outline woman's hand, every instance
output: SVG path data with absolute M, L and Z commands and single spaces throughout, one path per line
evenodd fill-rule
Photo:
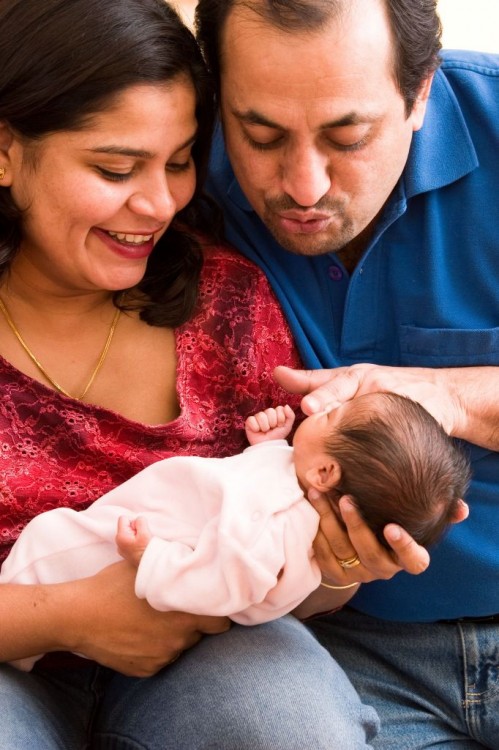
M 221 617 L 206 617 L 176 612 L 160 612 L 151 608 L 147 602 L 136 597 L 134 591 L 135 569 L 126 562 L 120 562 L 106 568 L 94 576 L 60 586 L 69 587 L 63 618 L 65 649 L 81 654 L 126 675 L 141 677 L 152 675 L 178 658 L 182 652 L 196 644 L 204 634 L 219 634 L 229 629 L 231 620 Z
M 428 551 L 417 543 L 402 527 L 392 523 L 384 527 L 384 536 L 391 549 L 387 550 L 378 540 L 362 519 L 354 505 L 347 495 L 341 498 L 338 505 L 343 525 L 327 499 L 315 490 L 309 490 L 309 500 L 320 516 L 319 530 L 314 543 L 316 558 L 325 578 L 332 584 L 339 586 L 347 585 L 355 581 L 362 583 L 380 579 L 387 580 L 402 570 L 415 575 L 425 571 L 429 564 L 430 558 Z M 468 507 L 464 501 L 460 501 L 456 515 L 452 521 L 457 524 L 468 517 Z M 341 561 L 353 560 L 357 557 L 360 562 L 348 567 L 341 566 Z
M 310 502 L 320 515 L 319 531 L 314 542 L 314 549 L 318 563 L 325 577 L 331 583 L 338 586 L 347 585 L 355 581 L 363 583 L 379 579 L 387 580 L 403 569 L 412 574 L 419 574 L 429 566 L 429 555 L 426 549 L 417 544 L 403 529 L 395 524 L 388 524 L 384 531 L 385 538 L 390 545 L 391 551 L 383 547 L 362 519 L 356 508 L 347 496 L 341 498 L 338 505 L 343 524 L 337 516 L 327 498 L 314 490 L 309 493 Z M 357 556 L 361 562 L 353 567 L 343 567 L 339 561 L 352 559 Z

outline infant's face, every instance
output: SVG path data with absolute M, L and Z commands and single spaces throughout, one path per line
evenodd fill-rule
M 344 403 L 340 406 L 335 408 L 330 407 L 306 418 L 296 430 L 293 445 L 296 451 L 305 455 L 312 444 L 314 450 L 324 446 L 326 439 L 334 435 L 335 431 L 347 417 L 358 422 L 363 421 L 368 426 L 371 414 L 382 411 L 384 407 L 384 393 L 376 392 L 361 395 Z
M 330 408 L 307 417 L 298 427 L 293 438 L 294 458 L 295 467 L 298 478 L 302 484 L 306 485 L 305 479 L 307 471 L 316 464 L 321 455 L 325 454 L 326 441 L 335 431 L 344 416 L 353 406 L 354 402 L 350 401 L 334 409 Z
M 330 436 L 340 422 L 342 417 L 352 406 L 352 402 L 348 402 L 336 408 L 327 408 L 308 417 L 299 425 L 294 435 L 293 444 L 295 451 L 304 452 L 312 442 L 316 450 L 319 445 L 323 446 L 326 438 Z

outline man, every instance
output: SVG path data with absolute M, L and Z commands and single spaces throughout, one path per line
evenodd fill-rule
M 372 559 L 372 541 L 346 498 L 341 511 L 350 536 L 346 537 L 323 501 L 315 503 L 324 515 L 316 552 L 332 585 L 364 582 L 345 610 L 313 621 L 311 628 L 345 670 L 365 703 L 376 707 L 382 726 L 373 746 L 385 750 L 446 747 L 499 748 L 499 532 L 494 516 L 499 498 L 499 265 L 498 261 L 499 63 L 497 56 L 471 53 L 445 54 L 439 68 L 440 27 L 433 0 L 200 0 L 197 11 L 198 35 L 209 64 L 217 78 L 225 146 L 220 132 L 214 148 L 210 190 L 224 209 L 228 239 L 265 270 L 286 313 L 307 367 L 336 369 L 305 373 L 281 372 L 278 379 L 291 390 L 308 393 L 302 404 L 307 412 L 375 390 L 391 390 L 413 397 L 429 410 L 453 436 L 467 442 L 475 476 L 468 496 L 470 519 L 455 526 L 433 553 L 430 567 L 421 575 L 395 574 L 396 568 Z M 425 568 L 423 552 L 407 540 L 404 569 L 412 573 Z M 318 598 L 299 613 L 328 608 L 323 588 Z M 394 543 L 401 531 L 388 526 L 384 534 Z M 464 503 L 456 521 L 467 516 Z

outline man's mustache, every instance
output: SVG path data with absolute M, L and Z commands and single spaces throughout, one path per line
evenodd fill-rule
M 344 210 L 344 205 L 343 201 L 328 196 L 324 196 L 315 204 L 311 206 L 304 206 L 295 202 L 291 196 L 285 195 L 274 198 L 266 198 L 265 202 L 267 207 L 275 212 L 298 211 L 308 212 L 312 209 L 330 214 L 342 214 Z

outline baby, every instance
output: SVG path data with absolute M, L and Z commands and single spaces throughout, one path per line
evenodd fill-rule
M 391 393 L 374 393 L 357 398 L 330 412 L 309 417 L 297 430 L 294 441 L 295 465 L 299 478 L 308 471 L 309 485 L 327 493 L 334 507 L 341 496 L 349 495 L 365 521 L 383 545 L 389 548 L 383 534 L 384 527 L 391 522 L 401 525 L 419 544 L 428 547 L 436 543 L 455 516 L 459 499 L 465 496 L 471 476 L 470 462 L 436 421 L 423 407 L 408 398 Z M 316 470 L 310 474 L 310 466 Z
M 361 396 L 337 408 L 305 418 L 295 431 L 292 448 L 286 441 L 296 417 L 289 406 L 279 406 L 247 418 L 245 427 L 250 447 L 238 455 L 225 458 L 175 457 L 157 462 L 100 498 L 83 512 L 60 507 L 37 516 L 25 528 L 1 568 L 0 583 L 49 583 L 85 577 L 124 557 L 137 568 L 135 591 L 155 609 L 228 616 L 245 626 L 265 622 L 288 613 L 320 585 L 321 575 L 312 547 L 320 519 L 305 497 L 310 487 L 328 495 L 334 508 L 340 496 L 348 493 L 371 528 L 383 542 L 382 528 L 391 521 L 402 525 L 420 544 L 434 544 L 454 516 L 459 499 L 465 494 L 470 474 L 468 463 L 434 419 L 418 404 L 395 394 L 380 393 Z M 30 669 L 37 657 L 13 662 L 19 668 Z

